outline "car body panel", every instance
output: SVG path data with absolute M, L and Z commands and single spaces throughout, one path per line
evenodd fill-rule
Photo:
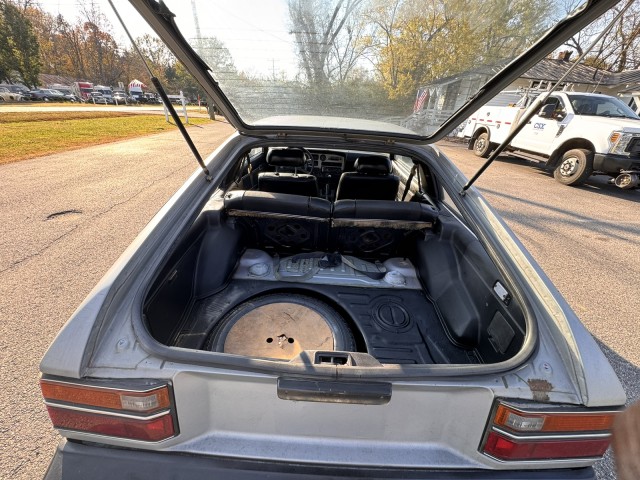
M 525 293 L 539 322 L 536 347 L 508 365 L 485 365 L 483 370 L 465 366 L 392 366 L 341 370 L 333 366 L 309 368 L 210 352 L 176 349 L 160 345 L 148 336 L 139 313 L 146 283 L 172 244 L 214 189 L 197 170 L 183 187 L 154 218 L 95 289 L 95 294 L 70 320 L 43 359 L 40 369 L 47 374 L 75 378 L 131 378 L 150 377 L 173 382 L 181 435 L 157 444 L 118 439 L 103 440 L 114 446 L 205 455 L 213 450 L 221 455 L 240 458 L 276 458 L 282 461 L 363 465 L 376 464 L 430 468 L 447 467 L 509 469 L 513 466 L 492 460 L 476 451 L 494 398 L 505 397 L 554 403 L 604 407 L 623 404 L 626 395 L 597 345 L 538 266 L 474 188 L 455 202 L 469 216 L 468 221 L 493 245 L 496 258 L 512 258 L 514 263 L 499 262 L 515 277 L 532 286 L 532 291 Z M 315 378 L 362 379 L 391 381 L 393 389 L 390 405 L 380 406 L 294 402 L 277 399 L 277 378 L 305 373 Z M 430 167 L 453 181 L 447 187 L 454 190 L 462 187 L 465 177 L 436 150 L 406 145 L 407 150 L 419 151 L 430 160 Z M 217 179 L 224 175 L 223 158 L 250 146 L 251 139 L 235 134 L 206 163 Z M 424 416 L 427 423 L 399 421 L 408 408 L 418 408 L 417 400 L 433 413 L 441 409 L 441 414 Z M 70 439 L 91 440 L 94 436 L 65 430 L 61 432 Z M 540 469 L 540 462 L 518 462 L 519 469 Z M 577 460 L 561 464 L 576 467 L 589 466 L 593 460 Z M 255 420 L 234 416 L 233 411 L 256 412 Z M 456 403 L 457 423 L 445 414 Z M 442 431 L 457 432 L 442 440 Z M 87 348 L 78 349 L 79 342 Z
M 258 461 L 243 461 L 221 457 L 208 457 L 188 455 L 180 455 L 114 448 L 106 449 L 93 445 L 62 441 L 45 476 L 45 480 L 82 480 L 88 477 L 97 480 L 109 480 L 114 477 L 151 478 L 159 480 L 174 480 L 178 479 L 205 480 L 220 478 L 231 480 L 259 480 L 269 478 L 304 480 L 328 480 L 353 479 L 355 475 L 372 480 L 402 479 L 411 480 L 595 480 L 595 474 L 592 468 L 509 471 L 481 470 L 425 470 L 384 468 L 355 469 L 351 467 L 343 467 Z

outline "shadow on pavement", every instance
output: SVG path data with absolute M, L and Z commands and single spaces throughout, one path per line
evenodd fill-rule
M 606 236 L 614 238 L 632 244 L 640 244 L 640 228 L 636 225 L 626 225 L 613 220 L 600 220 L 571 211 L 571 204 L 565 208 L 561 208 L 527 199 L 491 189 L 479 187 L 482 193 L 509 200 L 527 206 L 521 210 L 529 213 L 525 216 L 515 212 L 497 208 L 503 218 L 509 222 L 519 223 L 534 229 L 552 231 L 557 235 L 561 229 L 555 227 L 555 223 L 561 223 L 565 227 L 569 224 L 572 228 L 582 231 L 586 234 L 591 235 L 595 232 L 606 232 Z M 544 212 L 553 212 L 562 216 L 556 218 L 551 218 Z M 535 212 L 535 208 L 539 208 L 541 212 Z
M 580 186 L 572 187 L 568 187 L 590 192 L 591 193 L 612 197 L 636 203 L 640 203 L 640 189 L 632 190 L 623 190 L 608 182 L 609 176 L 592 176 L 586 183 Z M 497 161 L 509 164 L 527 166 L 533 168 L 540 174 L 553 180 L 553 172 L 542 167 L 542 164 L 517 157 L 505 155 L 498 157 Z

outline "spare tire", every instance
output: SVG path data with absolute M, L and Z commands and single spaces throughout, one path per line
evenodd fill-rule
M 244 302 L 237 306 L 220 320 L 212 331 L 206 346 L 207 350 L 244 356 L 286 360 L 294 358 L 301 352 L 307 350 L 340 351 L 355 351 L 355 339 L 348 325 L 342 317 L 330 306 L 314 298 L 298 294 L 278 293 L 261 296 Z

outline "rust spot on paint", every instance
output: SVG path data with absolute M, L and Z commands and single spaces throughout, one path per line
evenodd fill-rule
M 549 400 L 548 392 L 553 391 L 553 385 L 546 380 L 542 379 L 529 379 L 527 382 L 530 388 L 533 395 L 533 400 L 541 402 L 548 402 Z

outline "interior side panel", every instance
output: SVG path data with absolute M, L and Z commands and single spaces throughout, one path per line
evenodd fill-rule
M 461 346 L 476 349 L 484 362 L 489 363 L 503 360 L 518 351 L 524 339 L 525 322 L 521 307 L 513 297 L 506 303 L 499 299 L 494 291 L 494 285 L 499 281 L 504 287 L 506 283 L 475 236 L 463 226 L 452 216 L 440 215 L 438 232 L 426 238 L 424 242 L 419 242 L 417 266 L 420 276 L 439 311 L 452 341 Z

